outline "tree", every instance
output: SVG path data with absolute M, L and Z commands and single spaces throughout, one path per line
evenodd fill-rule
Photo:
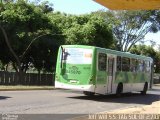
M 152 58 L 155 59 L 156 53 L 156 52 L 152 46 L 148 46 L 143 44 L 141 45 L 142 44 L 138 45 L 134 45 L 131 49 L 130 52 L 138 55 L 144 55 Z
M 160 29 L 160 10 L 153 10 L 149 12 L 151 13 L 151 15 L 149 20 L 152 24 L 151 29 L 151 31 L 155 33 L 159 31 Z
M 136 54 L 140 55 L 144 55 L 150 57 L 154 60 L 154 65 L 156 65 L 155 72 L 156 73 L 160 73 L 160 61 L 159 63 L 160 59 L 160 51 L 156 51 L 153 47 L 154 46 L 140 45 L 135 45 L 131 48 L 130 52 Z
M 91 14 L 87 15 L 79 15 L 79 16 L 63 14 L 59 13 L 53 13 L 55 14 L 51 14 L 49 17 L 52 21 L 53 24 L 58 24 L 59 28 L 62 29 L 63 34 L 65 37 L 65 44 L 79 44 L 96 46 L 101 47 L 108 48 L 112 46 L 113 42 L 112 30 L 109 23 L 106 23 L 104 19 L 102 17 L 95 15 Z
M 22 0 L 19 0 L 19 1 L 7 3 L 8 4 L 2 4 L 2 7 L 0 15 L 0 27 L 1 29 L 0 36 L 2 36 L 0 47 L 4 48 L 4 51 L 6 51 L 8 58 L 5 62 L 5 58 L 0 58 L 3 62 L 4 63 L 12 62 L 14 67 L 17 72 L 24 72 L 28 69 L 28 65 L 33 62 L 34 55 L 31 54 L 33 49 L 33 44 L 36 44 L 36 41 L 43 41 L 39 39 L 42 39 L 47 41 L 44 42 L 49 42 L 45 39 L 50 39 L 51 42 L 51 39 L 53 43 L 52 46 L 54 43 L 57 44 L 57 43 L 54 42 L 60 38 L 55 35 L 60 33 L 59 29 L 51 24 L 49 19 L 48 19 L 47 15 L 51 10 L 48 4 L 46 8 L 45 4 L 40 5 L 36 5 L 32 3 L 28 3 Z M 46 54 L 41 54 L 42 57 L 47 59 Z M 38 49 L 40 50 L 40 46 Z
M 112 23 L 113 29 L 113 33 L 116 41 L 117 41 L 116 45 L 116 49 L 122 51 L 129 51 L 132 47 L 134 45 L 138 42 L 144 41 L 144 38 L 147 33 L 152 31 L 155 29 L 156 31 L 155 25 L 155 21 L 154 23 L 152 18 L 152 20 L 150 19 L 154 16 L 153 15 L 152 11 L 108 11 L 106 12 L 100 11 L 94 14 L 98 14 L 104 17 L 106 19 L 107 23 L 108 21 Z
M 21 65 L 20 61 L 18 57 L 12 48 L 7 35 L 6 32 L 2 26 L 0 24 L 0 29 L 2 32 L 4 36 L 4 38 L 8 48 L 9 48 L 9 50 L 15 59 L 17 63 L 17 66 L 19 69 L 20 74 L 22 72 L 21 69 Z

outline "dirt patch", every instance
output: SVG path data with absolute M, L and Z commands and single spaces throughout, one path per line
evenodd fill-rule
M 155 101 L 157 102 L 153 102 L 151 105 L 147 105 L 140 107 L 136 107 L 123 109 L 111 111 L 109 112 L 104 112 L 107 113 L 112 113 L 119 114 L 120 113 L 131 114 L 129 113 L 134 114 L 160 114 L 160 101 Z

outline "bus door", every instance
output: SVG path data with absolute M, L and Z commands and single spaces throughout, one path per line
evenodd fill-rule
M 95 92 L 101 94 L 106 94 L 106 88 L 107 88 L 106 84 L 106 80 L 107 74 L 106 75 L 107 69 L 107 53 L 106 55 L 105 50 L 99 50 L 97 53 L 97 64 L 96 77 L 96 81 Z
M 115 72 L 114 67 L 115 69 L 115 58 L 112 56 L 108 56 L 108 63 L 107 61 L 108 65 L 108 72 L 107 85 L 107 93 L 112 93 L 113 79 L 114 81 Z

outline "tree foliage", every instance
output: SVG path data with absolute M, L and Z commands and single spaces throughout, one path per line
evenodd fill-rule
M 35 68 L 39 71 L 43 70 L 44 71 L 53 71 L 55 66 L 58 48 L 62 44 L 75 44 L 92 45 L 102 47 L 110 47 L 113 43 L 112 30 L 109 23 L 106 23 L 102 17 L 94 15 L 88 14 L 90 15 L 82 15 L 78 16 L 74 15 L 69 15 L 56 12 L 53 12 L 53 9 L 48 2 L 44 2 L 40 4 L 31 3 L 21 0 L 11 2 L 5 2 L 1 5 L 0 22 L 0 37 L 3 39 L 0 39 L 0 50 L 5 52 L 0 55 L 0 59 L 2 64 L 3 69 L 5 65 L 12 64 L 15 70 L 21 72 L 26 72 L 30 66 L 31 67 Z
M 20 0 L 19 1 L 7 3 L 8 4 L 3 4 L 0 15 L 0 25 L 5 31 L 9 41 L 10 47 L 5 44 L 6 43 L 6 39 L 5 39 L 1 29 L 0 37 L 1 35 L 1 44 L 0 44 L 2 48 L 5 52 L 4 53 L 1 57 L 1 61 L 5 64 L 5 63 L 12 62 L 13 66 L 14 66 L 15 70 L 20 71 L 20 70 L 25 72 L 28 68 L 29 63 L 34 63 L 37 61 L 33 59 L 35 59 L 39 58 L 40 61 L 44 61 L 48 58 L 49 59 L 52 54 L 48 55 L 49 54 L 42 54 L 38 56 L 38 55 L 33 52 L 36 51 L 49 51 L 49 53 L 56 53 L 53 48 L 56 46 L 58 46 L 56 40 L 61 39 L 56 36 L 60 32 L 57 26 L 53 26 L 48 18 L 46 14 L 52 11 L 50 8 L 45 6 L 44 4 L 40 5 L 36 5 L 32 3 L 27 3 L 26 1 Z M 40 46 L 36 48 L 36 46 L 34 49 L 34 44 L 36 44 L 36 41 L 42 41 L 42 38 L 46 43 L 46 48 L 42 49 Z M 53 62 L 49 62 L 47 61 L 49 65 L 53 64 Z M 11 52 L 11 48 L 16 55 L 16 56 Z M 41 70 L 43 66 L 44 68 L 44 64 L 39 67 Z M 7 60 L 3 56 L 8 56 Z M 49 45 L 50 41 L 53 44 Z M 29 43 L 33 43 L 33 45 L 31 44 Z M 18 59 L 16 59 L 17 56 Z M 35 66 L 36 68 L 36 63 Z
M 54 13 L 56 14 L 51 14 L 49 17 L 52 21 L 53 24 L 58 24 L 59 28 L 61 28 L 65 37 L 65 44 L 79 44 L 97 46 L 101 47 L 108 48 L 113 44 L 113 39 L 112 30 L 110 26 L 110 24 L 106 23 L 104 19 L 102 17 L 95 15 L 83 15 L 77 16 L 73 15 L 69 15 L 58 13 Z
M 153 50 L 154 49 L 149 47 L 143 46 L 133 46 L 138 42 L 144 40 L 144 36 L 149 32 L 157 32 L 160 28 L 160 11 L 157 10 L 153 11 L 109 11 L 105 12 L 103 11 L 99 11 L 94 13 L 83 15 L 70 15 L 63 13 L 57 12 L 53 12 L 53 8 L 51 4 L 47 2 L 37 3 L 29 2 L 22 0 L 13 1 L 11 0 L 1 0 L 3 1 L 0 5 L 0 51 L 4 51 L 0 55 L 0 67 L 4 69 L 8 64 L 12 64 L 12 65 L 16 71 L 26 72 L 30 67 L 36 68 L 40 72 L 41 70 L 49 72 L 53 72 L 56 64 L 56 59 L 57 55 L 58 47 L 63 44 L 74 44 L 89 45 L 101 47 L 106 48 L 114 48 L 121 51 L 128 51 L 131 49 L 132 52 L 138 54 L 143 54 L 151 57 L 155 59 L 157 66 L 160 66 L 158 62 L 160 58 L 160 54 Z M 156 71 L 160 71 L 158 67 Z
M 107 23 L 108 21 L 112 23 L 113 27 L 113 33 L 116 41 L 117 41 L 115 50 L 116 49 L 122 51 L 129 51 L 133 45 L 134 45 L 139 42 L 144 41 L 144 38 L 146 34 L 152 31 L 152 32 L 156 32 L 156 30 L 158 30 L 157 24 L 158 26 L 157 17 L 156 12 L 153 13 L 153 11 L 108 11 L 106 12 L 100 11 L 94 14 L 98 14 L 104 17 L 106 19 Z
M 159 63 L 160 59 L 160 51 L 156 51 L 153 47 L 154 46 L 140 45 L 134 45 L 130 51 L 132 53 L 140 55 L 144 55 L 150 57 L 154 60 L 154 65 L 156 65 L 155 69 L 155 73 L 159 73 L 160 71 L 160 61 Z

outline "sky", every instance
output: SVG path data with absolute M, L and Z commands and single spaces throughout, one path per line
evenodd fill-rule
M 49 0 L 54 6 L 54 10 L 57 11 L 66 12 L 64 13 L 73 14 L 82 14 L 89 13 L 95 11 L 105 9 L 103 10 L 107 10 L 106 8 L 101 5 L 97 3 L 92 0 Z
M 108 9 L 101 5 L 97 3 L 92 0 L 49 0 L 49 2 L 53 4 L 54 10 L 54 11 L 58 11 L 63 12 L 69 14 L 73 14 L 77 15 L 89 13 L 99 10 L 108 10 Z M 156 33 L 150 33 L 145 36 L 145 40 L 152 40 L 156 42 L 158 44 L 160 44 L 160 32 Z M 149 44 L 149 43 L 150 42 L 146 43 Z

